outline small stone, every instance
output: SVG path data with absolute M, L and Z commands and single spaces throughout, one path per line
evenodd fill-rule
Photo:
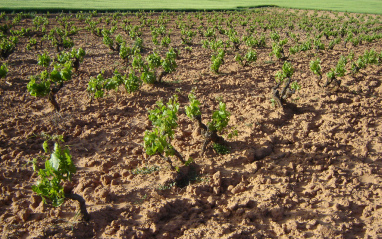
M 244 183 L 242 182 L 240 183 L 234 187 L 231 191 L 234 195 L 235 194 L 242 192 L 246 190 L 246 187 Z
M 18 215 L 23 222 L 25 222 L 29 219 L 31 212 L 32 211 L 28 208 L 26 209 L 22 209 L 22 210 L 18 212 Z
M 212 184 L 215 186 L 221 186 L 221 172 L 219 171 L 215 173 L 212 178 Z
M 220 193 L 220 187 L 213 187 L 213 191 L 215 195 L 221 194 Z

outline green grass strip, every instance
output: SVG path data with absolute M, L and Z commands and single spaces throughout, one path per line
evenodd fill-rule
M 0 0 L 0 11 L 8 10 L 27 11 L 25 10 L 36 11 L 58 11 L 67 10 L 77 11 L 81 10 L 85 11 L 90 10 L 108 11 L 119 10 L 182 10 L 233 10 L 249 8 L 253 8 L 261 6 L 276 6 L 288 8 L 309 9 L 344 11 L 350 12 L 382 14 L 382 0 L 367 0 L 363 1 L 349 0 L 324 0 L 316 1 L 296 0 L 297 1 L 288 0 L 269 1 L 243 0 L 168 0 L 105 0 L 43 0 Z

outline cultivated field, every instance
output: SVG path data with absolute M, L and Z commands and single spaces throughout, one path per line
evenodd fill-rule
M 24 13 L 0 15 L 0 167 L 0 231 L 3 238 L 382 238 L 382 127 L 381 123 L 382 109 L 382 19 L 380 15 L 272 8 L 262 8 L 248 11 L 194 12 L 120 12 L 112 13 L 82 12 L 70 14 L 44 14 Z M 89 220 L 79 212 L 79 205 L 72 195 L 78 195 L 85 200 Z M 54 156 L 44 152 L 43 143 L 47 139 L 51 151 L 54 142 L 58 143 Z M 51 196 L 45 201 L 31 187 L 40 181 L 40 193 Z M 48 180 L 72 174 L 72 182 Z M 63 142 L 58 141 L 57 135 L 62 135 Z M 46 174 L 50 168 L 55 175 Z M 63 204 L 55 208 L 52 203 Z

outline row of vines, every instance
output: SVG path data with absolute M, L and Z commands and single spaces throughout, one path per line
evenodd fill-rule
M 44 97 L 59 115 L 61 111 L 59 92 L 80 75 L 87 77 L 86 88 L 89 104 L 102 101 L 112 91 L 121 91 L 125 94 L 137 94 L 144 85 L 165 86 L 173 84 L 173 77 L 180 68 L 188 68 L 180 63 L 197 55 L 201 60 L 208 59 L 205 77 L 216 77 L 233 73 L 231 69 L 235 69 L 239 72 L 248 69 L 278 67 L 273 73 L 272 87 L 265 95 L 275 110 L 284 111 L 292 102 L 296 102 L 292 95 L 302 89 L 301 79 L 294 77 L 297 61 L 305 59 L 312 86 L 328 95 L 348 90 L 340 80 L 345 76 L 357 76 L 373 65 L 380 65 L 382 61 L 382 51 L 369 47 L 361 53 L 358 46 L 369 46 L 382 41 L 382 16 L 301 10 L 269 9 L 257 9 L 245 11 L 183 12 L 115 12 L 111 13 L 83 12 L 58 14 L 25 12 L 0 15 L 0 78 L 3 84 L 12 85 L 12 79 L 19 78 L 18 73 L 13 71 L 17 66 L 16 59 L 18 54 L 34 55 L 34 60 L 28 63 L 34 70 L 23 79 L 29 94 L 34 97 Z M 147 155 L 159 155 L 173 170 L 181 172 L 180 167 L 194 167 L 192 158 L 186 159 L 173 143 L 179 113 L 184 113 L 197 124 L 205 139 L 201 149 L 202 154 L 211 142 L 216 153 L 229 153 L 225 135 L 237 135 L 237 131 L 227 132 L 231 114 L 223 99 L 219 99 L 219 106 L 209 115 L 201 109 L 197 92 L 187 92 L 189 102 L 181 107 L 176 93 L 169 98 L 167 103 L 158 100 L 148 113 L 151 128 L 141 135 Z M 52 156 L 46 160 L 43 169 L 37 167 L 39 158 L 32 163 L 39 179 L 32 190 L 57 207 L 66 199 L 79 200 L 84 219 L 89 220 L 83 197 L 64 190 L 63 182 L 70 179 L 77 170 L 62 137 L 45 135 L 44 152 Z M 113 71 L 98 67 L 98 71 L 89 72 L 83 65 L 96 57 L 94 49 L 101 49 L 112 58 Z M 327 63 L 325 56 L 336 51 L 338 58 Z M 51 150 L 47 143 L 51 141 L 55 142 Z M 171 156 L 176 156 L 179 162 L 172 161 Z M 263 77 L 257 74 L 254 79 Z

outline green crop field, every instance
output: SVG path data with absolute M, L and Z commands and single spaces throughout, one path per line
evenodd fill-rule
M 175 1 L 173 0 L 154 0 L 150 1 L 146 0 L 97 0 L 68 0 L 64 1 L 54 0 L 43 0 L 39 1 L 33 0 L 2 0 L 0 3 L 0 10 L 88 10 L 96 9 L 99 10 L 136 10 L 140 9 L 149 10 L 221 10 L 229 10 L 245 8 L 250 8 L 262 6 L 275 6 L 291 8 L 310 9 L 316 9 L 353 12 L 382 14 L 382 0 L 367 0 L 363 1 L 349 0 L 339 0 L 335 1 L 331 0 L 311 1 L 300 0 L 294 1 L 289 0 L 269 1 L 229 0 L 207 0 L 209 1 L 195 0 L 188 1 L 182 0 Z

